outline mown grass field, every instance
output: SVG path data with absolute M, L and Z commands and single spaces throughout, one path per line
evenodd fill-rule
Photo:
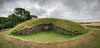
M 81 24 L 83 25 L 87 25 L 96 26 L 100 26 L 100 22 L 95 23 L 95 21 L 93 24 L 93 22 L 89 24 Z

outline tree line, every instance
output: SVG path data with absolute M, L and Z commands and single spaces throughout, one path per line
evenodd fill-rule
M 29 20 L 33 18 L 35 19 L 38 18 L 36 15 L 30 15 L 30 12 L 29 11 L 22 8 L 15 8 L 13 13 L 11 14 L 7 17 L 0 17 L 0 29 L 11 28 L 15 26 L 17 24 L 21 22 L 23 22 L 27 20 Z

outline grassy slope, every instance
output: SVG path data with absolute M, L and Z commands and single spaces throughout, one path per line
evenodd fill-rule
M 96 29 L 96 28 L 91 28 L 92 32 L 86 35 L 80 37 L 74 40 L 71 40 L 67 42 L 64 42 L 64 43 L 53 44 L 55 47 L 54 48 L 59 46 L 59 48 L 62 48 L 63 47 L 63 48 L 100 48 L 100 29 Z M 4 48 L 6 47 L 6 48 L 9 48 L 10 47 L 13 48 L 11 45 L 13 45 L 13 44 L 9 45 L 9 46 L 7 45 L 6 44 L 9 44 L 9 43 L 5 43 L 5 45 L 4 45 L 5 40 L 0 42 L 0 48 L 1 46 L 5 46 L 5 47 L 3 47 Z M 44 48 L 45 46 L 44 47 L 40 47 L 38 46 L 38 48 Z M 1 33 L 0 36 L 2 36 Z M 14 48 L 16 48 L 16 46 Z M 1 39 L 1 37 L 0 38 Z M 2 44 L 2 45 L 1 45 Z M 8 46 L 8 47 L 7 46 Z M 48 48 L 49 48 L 49 47 Z
M 30 28 L 35 26 L 39 24 L 47 24 L 52 23 L 56 26 L 63 29 L 73 32 L 76 31 L 79 33 L 84 33 L 86 31 L 85 28 L 77 23 L 71 21 L 59 19 L 53 18 L 41 18 L 43 19 L 30 20 L 20 24 L 16 26 L 16 27 L 9 31 L 9 32 L 13 32 L 15 30 L 20 31 L 18 30 L 22 30 L 26 28 Z
M 100 48 L 100 29 L 92 28 L 90 28 L 94 31 L 90 32 L 92 33 L 88 35 L 77 39 L 70 42 L 68 46 L 67 44 L 67 48 L 74 48 L 72 47 L 79 48 Z
M 19 47 L 12 43 L 7 41 L 7 40 L 4 39 L 4 33 L 2 32 L 0 32 L 0 48 L 19 48 Z
M 78 37 L 83 36 L 81 35 L 72 35 L 74 36 L 67 35 L 59 34 L 53 31 L 40 31 L 42 32 L 33 33 L 35 34 L 23 35 L 16 35 L 12 34 L 9 36 L 15 37 L 16 39 L 16 37 L 23 40 L 34 42 L 42 42 L 45 43 L 43 42 L 48 43 L 61 42 L 66 41 L 77 38 Z M 85 34 L 89 32 L 90 31 L 89 28 Z M 83 33 L 83 35 L 84 35 L 84 34 Z
M 52 31 L 49 31 L 47 35 L 47 32 L 41 32 L 33 34 L 27 35 L 16 35 L 10 33 L 14 31 L 14 30 L 18 30 L 26 28 L 29 28 L 35 26 L 39 24 L 47 24 L 52 23 L 56 25 L 58 27 L 60 27 L 64 29 L 66 28 L 67 29 L 70 31 L 70 30 L 75 31 L 84 32 L 85 28 L 84 28 L 80 25 L 78 23 L 74 23 L 74 22 L 60 19 L 50 18 L 44 18 L 42 19 L 30 20 L 20 24 L 14 28 L 8 31 L 7 30 L 7 34 L 21 39 L 30 41 L 35 42 L 51 42 L 49 43 L 56 42 L 62 42 L 73 38 L 77 36 L 70 36 L 66 35 L 58 34 Z M 45 40 L 41 39 L 43 38 L 47 39 Z M 50 40 L 50 38 L 51 38 L 51 39 Z M 60 40 L 60 38 L 61 38 L 61 39 Z
M 55 47 L 54 48 L 59 46 L 59 48 L 63 48 L 61 47 L 66 48 L 100 48 L 100 29 L 92 28 L 90 29 L 93 30 L 91 33 L 85 36 L 83 36 L 74 40 L 71 40 L 67 42 L 57 44 L 53 44 Z M 17 48 L 17 46 L 16 46 L 11 43 L 6 41 L 3 37 L 4 37 L 3 34 L 2 35 L 0 31 L 0 48 L 10 48 L 8 47 L 13 48 Z M 45 47 L 41 47 L 40 48 L 44 48 Z M 38 48 L 39 48 L 39 47 L 38 45 Z M 3 33 L 3 32 L 2 31 L 2 33 Z M 49 47 L 48 46 L 48 48 L 49 48 Z

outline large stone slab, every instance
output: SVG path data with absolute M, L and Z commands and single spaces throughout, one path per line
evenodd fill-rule
M 21 35 L 23 35 L 35 33 L 41 31 L 47 31 L 52 30 L 58 33 L 68 35 L 77 35 L 79 33 L 74 33 L 63 29 L 59 28 L 52 24 L 40 24 L 36 26 L 31 28 L 27 28 L 23 30 L 11 32 L 14 34 Z

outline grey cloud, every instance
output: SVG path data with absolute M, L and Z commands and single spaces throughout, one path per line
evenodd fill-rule
M 32 15 L 33 14 L 39 16 L 39 18 L 52 17 L 56 18 L 60 18 L 64 19 L 69 20 L 80 22 L 83 21 L 81 22 L 90 21 L 95 21 L 93 22 L 99 21 L 100 23 L 100 18 L 99 20 L 100 16 L 100 7 L 99 3 L 100 5 L 100 0 L 0 0 L 0 15 L 1 13 L 0 17 L 3 16 L 7 17 L 7 16 L 13 12 L 14 8 L 18 7 L 25 8 L 25 9 L 30 11 Z

